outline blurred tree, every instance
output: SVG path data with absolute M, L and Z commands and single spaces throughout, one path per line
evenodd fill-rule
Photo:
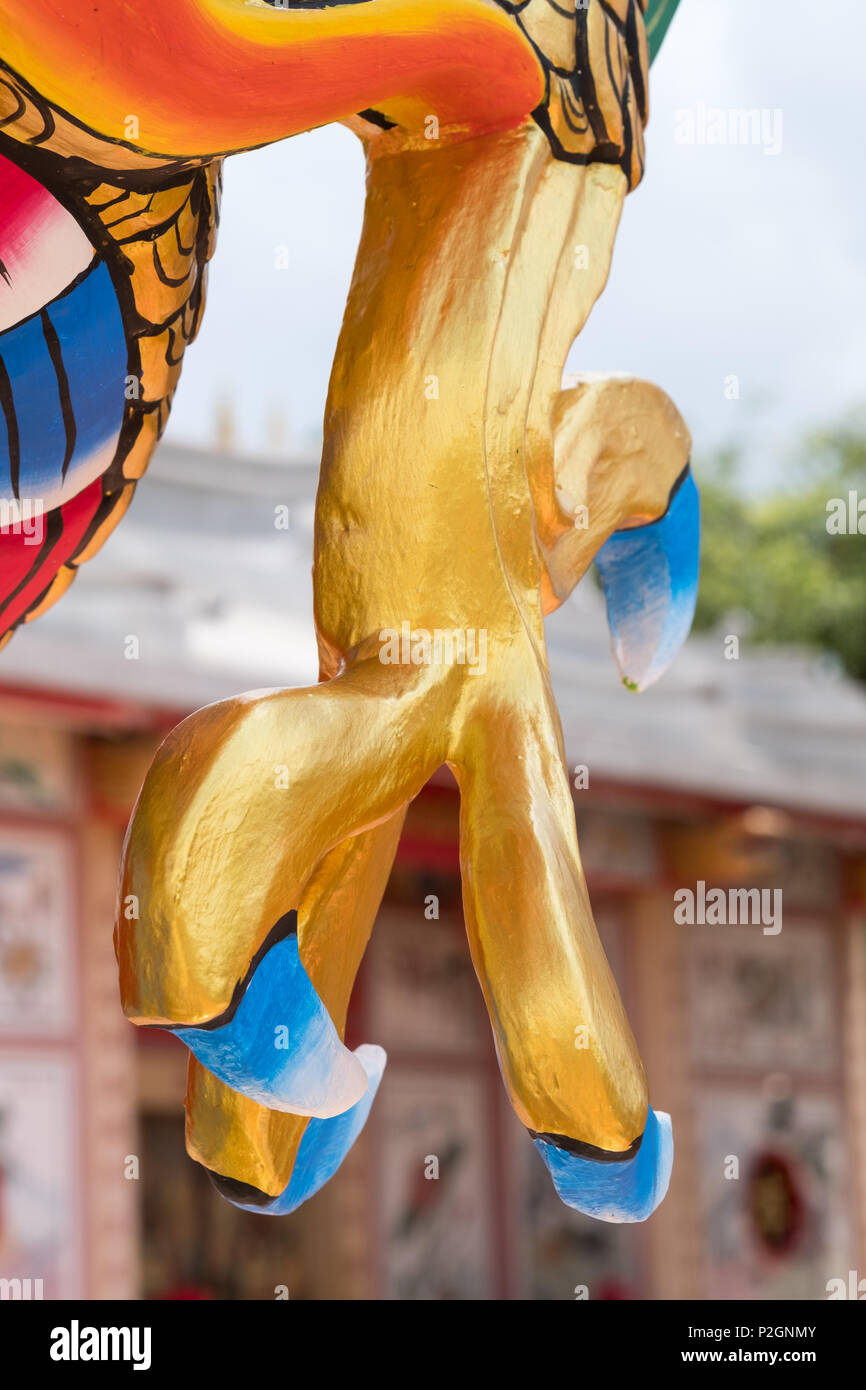
M 789 482 L 781 491 L 754 499 L 742 485 L 743 469 L 738 451 L 730 449 L 696 469 L 702 497 L 702 548 L 701 577 L 695 624 L 697 631 L 717 626 L 735 609 L 750 614 L 749 641 L 763 643 L 797 643 L 837 654 L 848 673 L 866 682 L 866 418 L 852 417 L 835 428 L 808 436 L 792 465 Z M 862 502 L 861 533 L 857 532 L 857 507 Z

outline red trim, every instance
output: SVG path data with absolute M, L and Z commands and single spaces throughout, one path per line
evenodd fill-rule
M 762 797 L 723 797 L 716 793 L 700 793 L 668 787 L 661 787 L 648 783 L 622 781 L 597 778 L 585 792 L 573 792 L 573 799 L 578 807 L 600 792 L 607 803 L 623 803 L 634 809 L 657 815 L 659 806 L 685 814 L 723 813 L 731 815 L 746 811 L 758 804 L 788 815 L 794 825 L 804 828 L 814 827 L 830 831 L 854 831 L 866 844 L 866 810 L 862 815 L 827 812 L 802 808 L 793 804 Z
M 446 841 L 431 841 L 418 836 L 407 836 L 404 831 L 399 843 L 395 862 L 416 867 L 430 867 L 443 868 L 459 874 L 460 865 L 458 844 L 456 840 Z
M 28 707 L 36 706 L 44 711 L 76 716 L 90 723 L 96 718 L 111 728 L 121 727 L 132 730 L 158 728 L 171 729 L 192 711 L 188 709 L 178 710 L 163 706 L 152 706 L 134 701 L 90 696 L 54 688 L 0 683 L 0 701 Z M 70 731 L 74 731 L 74 726 L 67 724 Z

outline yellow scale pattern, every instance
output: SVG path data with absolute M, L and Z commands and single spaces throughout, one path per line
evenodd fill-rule
M 80 565 L 94 556 L 128 509 L 136 486 L 166 425 L 185 350 L 196 334 L 204 310 L 207 262 L 213 254 L 219 213 L 221 160 L 167 164 L 82 130 L 8 71 L 0 71 L 0 131 L 23 145 L 21 164 L 40 177 L 33 165 L 33 151 L 47 152 L 46 169 L 54 172 L 89 233 L 105 231 L 98 247 L 130 294 L 121 300 L 131 352 L 130 373 L 139 379 L 129 396 L 118 452 L 103 481 L 103 503 L 88 537 L 21 621 L 32 621 L 48 609 L 68 589 Z M 2 647 L 12 638 L 14 627 L 0 641 Z M 64 157 L 54 166 L 50 155 Z

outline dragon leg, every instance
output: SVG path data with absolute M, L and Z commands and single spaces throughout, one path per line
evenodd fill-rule
M 211 706 L 183 722 L 161 746 L 142 788 L 124 848 L 121 909 L 116 935 L 124 1009 L 134 1022 L 173 1028 L 207 1068 L 225 1083 L 269 1108 L 325 1118 L 347 1111 L 367 1091 L 369 1079 L 362 1062 L 343 1046 L 333 1017 L 307 971 L 297 910 L 318 863 L 341 842 L 394 817 L 444 760 L 440 734 L 447 726 L 458 678 L 454 669 L 386 665 L 368 656 L 356 660 L 339 676 L 315 688 L 261 693 Z
M 488 1008 L 504 1081 L 516 1112 L 532 1134 L 564 1202 L 601 1219 L 624 1221 L 644 1220 L 665 1195 L 672 1161 L 670 1121 L 650 1111 L 644 1070 L 594 923 L 581 867 L 558 718 L 545 674 L 525 653 L 515 660 L 508 684 L 513 696 L 507 705 L 481 691 L 467 720 L 454 768 L 461 791 L 461 859 L 465 912 L 472 956 Z

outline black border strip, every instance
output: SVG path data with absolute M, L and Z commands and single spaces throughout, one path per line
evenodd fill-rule
M 63 360 L 60 342 L 54 325 L 47 311 L 47 307 L 43 307 L 39 314 L 47 350 L 55 372 L 61 409 L 65 430 L 66 441 L 61 476 L 65 481 L 77 439 L 77 429 L 71 397 L 68 378 Z
M 11 488 L 15 499 L 19 500 L 20 446 L 20 439 L 11 381 L 2 354 L 0 354 L 0 408 L 3 412 L 7 429 L 10 460 L 10 474 Z
M 274 945 L 293 935 L 297 935 L 297 911 L 291 910 L 280 919 L 269 932 L 252 958 L 245 974 L 235 987 L 230 1004 L 221 1014 L 206 1022 L 194 1025 L 184 1024 L 146 1024 L 138 1026 L 159 1028 L 171 1032 L 192 1026 L 198 1031 L 214 1031 L 231 1022 L 241 1002 L 252 977 L 264 957 Z
M 639 1135 L 626 1151 L 609 1151 L 579 1140 L 547 1132 L 539 1132 L 529 1129 L 529 1133 L 532 1138 L 544 1141 L 552 1146 L 586 1160 L 602 1164 L 612 1164 L 631 1161 L 636 1155 L 642 1145 L 643 1134 Z

